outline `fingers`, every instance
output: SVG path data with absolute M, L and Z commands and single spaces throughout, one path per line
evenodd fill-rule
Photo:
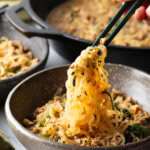
M 148 6 L 146 10 L 146 19 L 143 21 L 146 23 L 149 25 L 150 25 L 150 6 Z
M 148 22 L 146 23 L 150 24 L 150 0 L 145 0 L 143 4 L 144 5 L 140 7 L 135 11 L 135 15 L 134 15 L 136 20 L 140 21 L 144 20 L 144 22 Z M 118 0 L 117 1 L 122 2 L 129 1 L 133 1 L 131 0 Z
M 146 15 L 147 19 L 150 19 L 150 5 L 149 5 L 146 10 Z
M 138 8 L 135 12 L 135 19 L 139 21 L 144 20 L 146 17 L 146 10 L 144 6 L 142 6 Z
M 144 20 L 144 19 L 148 21 L 145 21 L 149 24 L 150 23 L 149 19 L 150 21 L 150 6 L 147 7 L 147 9 L 143 6 L 142 6 L 136 10 L 135 15 L 135 19 L 139 21 Z

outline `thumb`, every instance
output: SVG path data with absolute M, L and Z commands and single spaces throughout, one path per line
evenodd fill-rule
M 146 15 L 149 20 L 150 18 L 150 4 L 146 10 Z

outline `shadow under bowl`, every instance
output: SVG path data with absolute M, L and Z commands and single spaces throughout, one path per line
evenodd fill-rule
M 150 144 L 150 136 L 138 142 L 114 147 L 85 147 L 63 144 L 38 137 L 23 126 L 23 119 L 29 117 L 33 113 L 36 108 L 41 106 L 48 102 L 51 99 L 58 88 L 61 87 L 65 90 L 65 82 L 67 78 L 67 73 L 68 65 L 65 66 L 52 68 L 41 71 L 29 77 L 16 86 L 10 93 L 7 99 L 5 106 L 5 111 L 8 122 L 13 132 L 21 143 L 29 150 L 75 150 L 109 150 L 149 150 Z M 150 112 L 150 75 L 138 70 L 128 67 L 122 65 L 110 64 L 106 64 L 105 67 L 109 73 L 109 81 L 113 88 L 117 89 L 130 96 L 137 100 L 139 104 L 143 106 L 146 110 Z
M 0 18 L 0 37 L 6 37 L 11 40 L 17 40 L 21 41 L 21 42 L 24 46 L 25 47 L 32 51 L 33 55 L 35 58 L 39 58 L 39 62 L 37 65 L 30 69 L 22 73 L 15 76 L 0 80 L 0 104 L 3 104 L 5 101 L 7 97 L 9 92 L 11 91 L 13 87 L 28 76 L 44 68 L 45 65 L 49 54 L 49 48 L 47 40 L 40 38 L 35 37 L 33 38 L 29 38 L 25 36 L 18 31 L 13 27 L 11 25 L 4 16 Z

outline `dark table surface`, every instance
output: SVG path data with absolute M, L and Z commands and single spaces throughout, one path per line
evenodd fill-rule
M 16 149 L 17 150 L 26 150 L 15 137 L 9 127 L 5 116 L 4 110 L 4 106 L 0 106 L 0 130 L 5 134 Z M 69 61 L 65 59 L 61 56 L 55 52 L 55 51 L 51 46 L 50 49 L 50 55 L 47 63 L 46 68 L 57 66 L 63 65 L 64 64 L 68 64 L 72 62 L 69 62 Z

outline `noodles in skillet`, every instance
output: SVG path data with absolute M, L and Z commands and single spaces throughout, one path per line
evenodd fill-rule
M 150 115 L 139 105 L 134 102 L 132 98 L 126 96 L 120 92 L 115 90 L 112 91 L 111 96 L 109 93 L 110 85 L 107 78 L 108 74 L 104 67 L 104 61 L 107 54 L 106 47 L 102 45 L 94 47 L 89 47 L 85 50 L 83 50 L 81 54 L 69 68 L 68 71 L 68 78 L 66 82 L 66 87 L 67 91 L 65 95 L 53 97 L 55 98 L 42 107 L 36 109 L 33 115 L 34 118 L 32 122 L 28 119 L 24 119 L 24 124 L 33 132 L 43 137 L 63 143 L 76 145 L 87 146 L 113 146 L 125 144 L 129 142 L 133 142 L 138 141 L 149 135 L 150 121 Z
M 75 36 L 89 40 L 95 41 L 99 35 L 104 29 L 105 27 L 116 13 L 119 9 L 121 6 L 121 4 L 115 0 L 68 0 L 53 8 L 55 9 L 51 10 L 47 18 L 47 22 L 51 25 L 62 31 Z M 111 44 L 126 46 L 148 47 L 150 47 L 150 26 L 142 22 L 136 22 L 133 16 L 117 35 L 113 40 Z

